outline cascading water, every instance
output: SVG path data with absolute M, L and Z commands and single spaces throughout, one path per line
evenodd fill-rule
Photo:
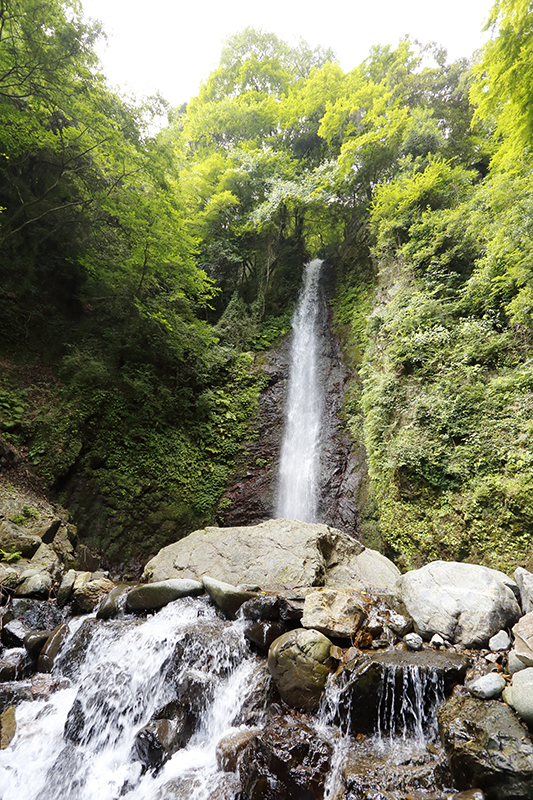
M 66 677 L 67 687 L 52 694 L 47 701 L 23 702 L 17 709 L 17 735 L 8 750 L 0 752 L 0 797 L 4 800 L 109 800 L 122 796 L 134 800 L 206 800 L 217 795 L 217 788 L 227 777 L 217 769 L 215 749 L 224 732 L 239 724 L 238 715 L 255 686 L 258 659 L 250 654 L 242 632 L 243 622 L 224 623 L 207 601 L 186 599 L 174 602 L 146 620 L 121 619 L 104 623 L 87 617 L 81 625 L 74 621 L 72 635 L 64 646 L 53 672 Z M 182 734 L 188 741 L 169 760 L 153 769 L 139 757 L 139 737 L 148 722 L 173 705 L 180 709 Z
M 357 800 L 381 795 L 366 792 L 373 790 L 387 791 L 387 798 L 405 798 L 403 791 L 412 783 L 430 790 L 435 789 L 435 769 L 439 769 L 435 745 L 437 734 L 436 709 L 444 699 L 444 682 L 442 673 L 432 668 L 409 665 L 386 664 L 383 668 L 372 735 L 353 734 L 350 721 L 352 713 L 365 713 L 353 708 L 346 692 L 346 683 L 333 677 L 328 681 L 317 723 L 318 732 L 334 744 L 330 772 L 325 786 L 324 800 L 334 800 L 339 797 Z M 432 753 L 427 750 L 427 743 L 432 743 Z
M 304 273 L 304 283 L 293 319 L 293 335 L 290 362 L 288 395 L 285 416 L 285 429 L 281 451 L 276 516 L 310 522 L 317 522 L 321 413 L 322 400 L 318 377 L 318 356 L 319 282 L 322 260 L 316 259 L 306 265 Z

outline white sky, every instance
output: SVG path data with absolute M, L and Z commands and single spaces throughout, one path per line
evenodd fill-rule
M 450 59 L 471 56 L 488 37 L 481 32 L 494 0 L 335 0 L 320 3 L 307 0 L 214 0 L 82 0 L 86 16 L 101 20 L 108 37 L 107 47 L 97 48 L 110 84 L 139 95 L 150 94 L 157 90 L 173 105 L 179 105 L 196 95 L 200 84 L 218 64 L 222 44 L 225 38 L 249 26 L 272 32 L 291 44 L 296 44 L 302 36 L 311 46 L 320 45 L 333 48 L 345 72 L 360 64 L 374 44 L 395 45 L 406 34 L 423 42 L 435 41 L 447 48 Z

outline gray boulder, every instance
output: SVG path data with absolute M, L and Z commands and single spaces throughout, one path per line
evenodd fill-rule
M 528 667 L 533 666 L 533 612 L 529 612 L 522 617 L 514 626 L 512 630 L 515 640 L 515 652 L 517 657 Z
M 150 584 L 137 586 L 129 591 L 126 598 L 126 607 L 128 611 L 140 611 L 158 609 L 177 599 L 188 596 L 195 596 L 203 593 L 204 587 L 201 582 L 188 579 L 172 579 Z
M 511 645 L 511 640 L 509 635 L 506 630 L 502 630 L 490 638 L 489 643 L 489 649 L 493 652 L 497 652 L 504 651 L 509 649 Z
M 24 559 L 31 559 L 41 545 L 41 540 L 38 536 L 11 522 L 5 521 L 0 521 L 0 548 L 8 553 L 19 552 Z
M 73 598 L 76 608 L 83 612 L 89 612 L 93 611 L 103 598 L 115 588 L 115 584 L 107 577 L 101 577 L 89 580 L 83 583 L 77 588 L 74 582 Z
M 437 632 L 449 641 L 468 647 L 485 646 L 492 635 L 517 621 L 521 613 L 515 594 L 517 588 L 514 582 L 502 573 L 482 566 L 465 563 L 436 561 L 400 577 L 397 583 L 397 592 L 413 619 L 418 632 L 425 638 L 429 639 Z
M 533 744 L 526 730 L 509 707 L 497 700 L 480 700 L 467 693 L 458 692 L 437 710 L 437 715 L 442 739 L 456 787 L 463 791 L 475 786 L 483 790 L 488 800 L 533 800 Z
M 533 668 L 530 667 L 523 670 L 516 672 L 513 676 L 511 684 L 504 689 L 503 694 L 503 700 L 514 709 L 522 720 L 531 727 L 533 727 Z
M 358 542 L 342 532 L 326 525 L 281 519 L 267 521 L 255 526 L 228 528 L 209 527 L 192 533 L 183 539 L 162 549 L 146 566 L 142 580 L 147 583 L 176 578 L 190 578 L 199 580 L 204 575 L 236 585 L 245 584 L 260 586 L 352 586 L 359 589 L 375 588 L 381 591 L 389 591 L 400 574 L 396 567 L 382 555 L 366 549 Z
M 317 709 L 327 680 L 334 664 L 330 656 L 331 641 L 317 630 L 295 629 L 284 634 L 274 641 L 270 647 L 268 657 L 268 667 L 281 697 L 290 706 L 307 711 L 313 711 Z
M 468 691 L 475 697 L 485 700 L 494 698 L 499 696 L 506 687 L 506 683 L 505 679 L 502 675 L 495 672 L 491 672 L 476 679 L 467 684 Z
M 518 567 L 513 574 L 520 591 L 520 598 L 523 612 L 526 614 L 533 611 L 533 574 L 522 567 Z
M 359 630 L 366 616 L 364 597 L 352 590 L 345 589 L 322 588 L 308 593 L 305 598 L 301 625 L 305 628 L 310 628 L 318 630 L 327 636 L 350 638 Z
M 513 674 L 524 669 L 528 668 L 528 665 L 518 657 L 515 650 L 511 650 L 508 655 L 507 664 L 507 670 L 508 674 Z
M 216 605 L 225 615 L 228 619 L 234 619 L 240 607 L 246 602 L 256 597 L 256 593 L 245 590 L 222 581 L 217 580 L 207 575 L 201 579 L 206 592 Z

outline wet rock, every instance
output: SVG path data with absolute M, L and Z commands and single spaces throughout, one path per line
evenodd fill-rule
M 503 699 L 507 703 L 514 709 L 522 720 L 533 729 L 533 668 L 529 667 L 514 674 L 511 683 L 503 690 Z
M 261 652 L 267 653 L 270 646 L 274 641 L 289 630 L 288 626 L 282 622 L 268 621 L 264 620 L 247 624 L 244 630 L 244 635 L 248 640 L 259 648 Z
M 353 637 L 362 624 L 366 617 L 366 599 L 354 590 L 348 589 L 336 589 L 324 588 L 308 593 L 305 599 L 301 625 L 305 628 L 315 629 L 327 636 L 343 638 L 349 638 Z
M 51 672 L 60 649 L 69 632 L 69 628 L 68 623 L 61 623 L 50 635 L 41 649 L 37 664 L 38 671 L 44 673 Z
M 437 632 L 451 642 L 460 644 L 465 647 L 478 647 L 486 645 L 490 637 L 503 628 L 514 623 L 519 617 L 521 612 L 515 596 L 516 585 L 511 579 L 495 570 L 473 564 L 452 562 L 435 561 L 419 569 L 407 573 L 398 580 L 397 587 L 400 596 L 414 620 L 418 632 L 427 639 Z
M 334 678 L 340 695 L 339 707 L 342 711 L 337 724 L 346 726 L 351 733 L 370 734 L 380 726 L 382 731 L 388 731 L 391 725 L 413 725 L 414 719 L 402 720 L 402 708 L 407 693 L 413 708 L 417 705 L 416 693 L 421 693 L 424 715 L 429 722 L 434 711 L 433 703 L 442 699 L 441 693 L 449 695 L 453 687 L 464 680 L 469 661 L 466 655 L 427 649 L 419 652 L 412 652 L 405 650 L 388 650 L 371 654 L 355 651 L 352 661 L 346 659 Z
M 457 691 L 437 712 L 441 735 L 456 787 L 461 790 L 467 790 L 473 786 L 479 787 L 485 794 L 488 800 L 531 800 L 533 796 L 533 744 L 525 727 L 520 723 L 511 709 L 497 700 L 480 700 L 467 693 Z
M 431 637 L 430 641 L 430 645 L 431 645 L 436 648 L 440 648 L 445 646 L 445 641 L 443 637 L 439 634 L 435 634 Z
M 189 579 L 170 579 L 165 581 L 137 586 L 129 591 L 126 598 L 126 609 L 131 612 L 159 609 L 171 602 L 182 597 L 192 596 L 196 596 L 203 593 L 204 587 L 201 582 Z
M 412 748 L 401 755 L 401 750 L 396 756 L 388 747 L 385 741 L 379 749 L 363 739 L 353 742 L 341 767 L 343 790 L 333 797 L 361 800 L 451 800 L 451 795 L 442 791 L 442 786 L 451 783 L 446 766 L 444 754 L 438 751 L 430 753 Z
M 226 772 L 234 772 L 237 770 L 240 758 L 244 750 L 253 738 L 261 732 L 261 728 L 257 727 L 243 727 L 245 726 L 228 731 L 218 743 L 216 749 L 216 758 L 219 769 Z
M 31 677 L 31 697 L 34 699 L 46 699 L 51 693 L 60 689 L 68 688 L 70 686 L 70 682 L 60 676 L 54 676 L 50 674 L 41 673 L 37 673 Z
M 234 726 L 255 726 L 262 723 L 274 690 L 275 692 L 272 679 L 265 661 L 261 660 L 257 664 L 250 682 L 252 689 L 248 694 L 236 717 L 230 722 Z
M 501 630 L 496 634 L 489 639 L 488 647 L 491 651 L 496 652 L 507 650 L 511 645 L 511 640 L 507 631 Z
M 6 749 L 14 738 L 16 731 L 15 706 L 10 706 L 0 714 L 0 750 Z
M 481 790 L 477 789 L 473 789 L 458 793 L 453 796 L 453 800 L 485 800 L 485 794 Z
M 206 575 L 202 577 L 203 586 L 208 595 L 228 619 L 235 619 L 237 612 L 243 603 L 252 599 L 255 597 L 255 593 L 244 590 L 225 582 L 218 580 Z
M 15 619 L 4 624 L 1 633 L 1 641 L 6 647 L 17 648 L 24 647 L 24 641 L 31 629 L 20 619 Z
M 514 647 L 516 655 L 521 661 L 528 666 L 533 666 L 533 612 L 529 612 L 520 619 L 514 626 L 512 630 L 515 641 Z
M 33 663 L 27 652 L 24 648 L 15 648 L 13 649 L 4 651 L 0 660 L 0 682 L 7 682 L 21 680 L 31 675 L 33 668 Z
M 31 658 L 36 659 L 53 632 L 51 631 L 40 631 L 36 632 L 34 631 L 27 634 L 24 639 L 23 644 Z
M 133 747 L 133 759 L 142 762 L 143 771 L 149 770 L 157 771 L 173 753 L 184 746 L 185 742 L 183 722 L 177 719 L 157 719 L 149 723 L 138 732 Z
M 11 601 L 10 608 L 4 616 L 4 623 L 17 619 L 24 623 L 29 629 L 36 630 L 54 629 L 58 625 L 64 621 L 64 615 L 54 602 L 47 602 L 29 598 L 25 599 L 19 598 L 15 598 Z
M 330 655 L 331 641 L 318 631 L 300 629 L 287 632 L 273 642 L 269 649 L 268 660 L 268 667 L 281 697 L 290 706 L 312 712 L 318 707 L 325 685 L 333 665 Z
M 514 573 L 514 578 L 519 588 L 522 609 L 525 615 L 533 611 L 533 574 L 522 567 L 518 567 Z
M 323 798 L 325 782 L 329 771 L 331 758 L 331 745 L 318 736 L 315 729 L 302 719 L 282 716 L 273 716 L 261 733 L 253 738 L 243 753 L 240 762 L 240 773 L 245 797 L 250 800 L 318 800 Z
M 121 610 L 125 605 L 125 595 L 126 589 L 122 586 L 115 586 L 103 599 L 98 609 L 96 616 L 98 620 L 108 620 L 118 616 Z
M 29 681 L 25 680 L 26 681 L 17 681 L 0 683 L 0 714 L 11 705 L 17 705 L 22 702 L 32 700 L 31 685 Z
M 467 684 L 468 691 L 475 697 L 484 700 L 495 698 L 500 695 L 507 685 L 505 679 L 502 675 L 495 672 L 491 672 L 474 680 Z
M 275 621 L 279 619 L 280 615 L 280 597 L 275 594 L 261 594 L 245 602 L 241 607 L 240 612 L 244 618 L 255 622 L 260 621 Z

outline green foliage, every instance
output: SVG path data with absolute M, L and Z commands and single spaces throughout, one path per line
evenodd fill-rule
M 0 548 L 0 562 L 10 564 L 8 563 L 13 563 L 17 561 L 22 557 L 22 553 L 19 551 L 6 551 Z
M 18 525 L 23 525 L 27 523 L 32 520 L 39 518 L 39 513 L 35 509 L 31 509 L 28 505 L 24 505 L 22 510 L 22 514 L 16 515 L 10 518 L 12 522 Z

